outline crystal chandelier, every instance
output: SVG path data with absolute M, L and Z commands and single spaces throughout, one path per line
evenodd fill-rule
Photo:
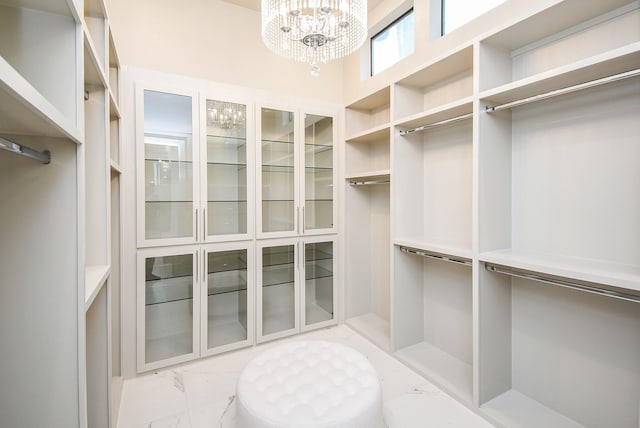
M 324 63 L 348 55 L 356 50 L 364 43 L 367 33 L 367 0 L 261 0 L 262 20 L 262 38 L 266 46 L 274 52 L 286 58 L 311 64 L 311 75 L 315 77 L 319 75 L 319 64 Z
M 210 125 L 223 129 L 232 129 L 240 127 L 245 123 L 246 117 L 246 106 L 241 104 L 212 100 L 207 100 L 207 119 Z

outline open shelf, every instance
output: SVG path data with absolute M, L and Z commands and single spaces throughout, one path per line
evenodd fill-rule
M 446 121 L 452 121 L 457 118 L 471 114 L 473 110 L 472 97 L 467 97 L 455 101 L 402 118 L 396 122 L 396 126 L 405 131 Z
M 85 54 L 84 69 L 84 75 L 85 85 L 101 86 L 107 88 L 108 84 L 107 78 L 100 62 L 99 55 L 93 42 L 89 34 L 85 30 L 84 37 L 84 50 Z
M 481 269 L 479 289 L 480 314 L 479 333 L 479 397 L 482 411 L 501 425 L 528 428 L 543 426 L 575 427 L 580 426 L 607 426 L 634 427 L 639 423 L 638 404 L 640 400 L 640 338 L 637 333 L 640 328 L 640 304 L 565 288 L 538 281 L 510 276 Z
M 390 87 L 386 86 L 370 95 L 348 105 L 345 112 L 346 118 L 345 128 L 346 130 L 347 141 L 360 138 L 367 138 L 367 135 L 381 131 L 388 126 L 391 120 L 390 111 Z
M 472 96 L 473 90 L 473 46 L 467 46 L 459 51 L 435 60 L 418 71 L 398 81 L 394 88 L 395 103 L 394 114 L 394 120 L 406 121 L 406 119 L 421 114 L 426 111 L 439 108 L 439 106 L 446 105 Z
M 397 245 L 394 249 L 394 300 L 397 308 L 394 321 L 395 353 L 399 358 L 456 397 L 467 404 L 472 402 L 473 387 L 472 364 L 473 357 L 472 274 L 471 267 L 443 259 L 435 259 L 415 254 L 406 254 Z
M 564 1 L 514 25 L 484 39 L 480 44 L 480 91 L 496 88 L 529 79 L 541 80 L 545 77 L 558 76 L 557 81 L 548 81 L 550 85 L 565 84 L 562 74 L 572 68 L 579 69 L 582 64 L 597 63 L 597 58 L 614 54 L 618 49 L 637 43 L 637 33 L 617 30 L 628 25 L 636 26 L 639 12 L 637 5 L 626 0 L 614 0 L 586 5 L 578 0 Z M 595 80 L 597 74 L 615 73 L 623 64 L 603 64 L 596 69 L 583 69 L 584 77 L 577 73 L 571 77 L 575 80 Z M 614 69 L 607 71 L 606 66 Z M 588 73 L 596 74 L 588 77 Z
M 392 242 L 396 246 L 400 246 L 412 248 L 431 253 L 448 257 L 449 256 L 463 260 L 471 260 L 473 254 L 471 250 L 464 248 L 448 246 L 435 245 L 431 243 L 414 239 L 407 239 L 397 238 Z
M 89 310 L 94 300 L 105 284 L 110 273 L 110 266 L 106 265 L 90 265 L 85 267 L 85 310 Z
M 640 248 L 635 237 L 640 233 L 640 197 L 629 184 L 640 181 L 640 146 L 636 143 L 640 130 L 640 123 L 637 119 L 640 94 L 639 76 L 544 101 L 521 106 L 508 111 L 480 115 L 480 162 L 485 165 L 480 174 L 480 216 L 485 219 L 480 227 L 480 253 L 483 260 L 542 273 L 636 290 L 640 289 Z
M 367 143 L 374 142 L 378 140 L 388 140 L 390 136 L 390 123 L 388 122 L 376 126 L 372 128 L 362 131 L 356 134 L 350 135 L 346 138 L 346 143 Z
M 0 106 L 0 132 L 7 134 L 25 134 L 69 138 L 79 143 L 83 139 L 79 121 L 81 108 L 77 82 L 81 77 L 77 66 L 81 53 L 76 51 L 78 46 L 76 27 L 79 18 L 71 2 L 58 0 L 48 1 L 8 1 L 0 5 Z M 25 28 L 37 28 L 39 31 L 24 31 Z
M 394 147 L 394 183 L 400 189 L 411 189 L 412 193 L 410 197 L 404 192 L 395 193 L 394 202 L 395 239 L 423 242 L 433 246 L 471 251 L 472 245 L 473 136 L 472 120 L 469 118 L 461 121 L 403 135 L 396 135 Z M 463 104 L 465 108 L 470 108 L 471 104 Z

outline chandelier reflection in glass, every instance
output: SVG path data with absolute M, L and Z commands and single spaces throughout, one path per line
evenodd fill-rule
M 286 58 L 311 64 L 311 76 L 319 76 L 319 64 L 324 63 L 348 55 L 356 50 L 364 43 L 367 33 L 367 0 L 261 0 L 262 18 L 262 38 L 266 46 L 274 52 Z
M 215 127 L 223 129 L 234 129 L 244 125 L 246 118 L 246 106 L 242 104 L 239 104 L 214 100 L 207 100 L 207 120 L 209 124 Z

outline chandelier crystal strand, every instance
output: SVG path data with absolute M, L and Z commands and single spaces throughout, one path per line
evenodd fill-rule
M 346 56 L 359 49 L 366 39 L 367 29 L 367 0 L 261 0 L 262 12 L 262 39 L 266 46 L 274 52 L 293 61 L 309 62 L 312 76 L 319 76 L 319 63 L 323 63 Z

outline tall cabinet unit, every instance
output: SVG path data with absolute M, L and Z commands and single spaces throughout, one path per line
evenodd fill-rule
M 110 188 L 110 144 L 118 141 L 118 134 L 110 135 L 110 117 L 118 118 L 117 98 L 113 96 L 111 75 L 117 76 L 117 60 L 104 1 L 13 1 L 0 6 L 0 156 L 2 235 L 3 259 L 0 263 L 2 342 L 3 377 L 5 387 L 0 406 L 3 423 L 9 426 L 106 427 L 115 426 L 111 393 L 118 394 L 118 386 L 111 389 L 114 373 L 113 342 L 119 339 L 111 324 L 118 311 L 112 304 L 112 295 L 120 282 L 113 277 L 119 262 L 112 252 L 112 236 L 118 236 L 119 211 L 113 210 Z M 29 366 L 28 372 L 14 368 Z M 33 268 L 33 260 L 38 260 L 38 269 Z M 107 72 L 110 63 L 114 72 Z
M 394 356 L 500 427 L 639 427 L 640 419 L 640 208 L 638 193 L 640 148 L 640 3 L 623 0 L 593 2 L 566 0 L 546 6 L 522 20 L 505 25 L 438 56 L 393 82 L 390 89 L 390 108 L 379 100 L 386 90 L 377 91 L 346 108 L 346 320 L 355 327 L 361 314 L 376 313 L 370 299 L 375 281 L 366 274 L 373 271 L 368 246 L 388 250 L 387 242 L 370 238 L 375 199 L 354 185 L 378 182 L 380 163 L 366 167 L 367 163 L 384 159 L 373 147 L 383 147 L 391 134 L 390 164 L 393 180 L 390 191 L 392 247 L 389 291 L 381 305 L 390 307 L 389 328 Z
M 248 216 L 252 215 L 253 173 L 249 167 L 253 159 L 252 146 L 247 124 L 252 118 L 246 103 L 236 103 L 202 95 L 196 91 L 180 91 L 141 85 L 137 87 L 138 177 L 138 288 L 137 299 L 138 334 L 137 365 L 140 372 L 244 346 L 253 341 L 253 301 L 254 255 L 250 240 L 253 232 Z
M 256 222 L 258 231 L 257 342 L 264 341 L 336 323 L 335 283 L 333 276 L 335 263 L 336 231 L 335 222 L 337 211 L 335 188 L 336 172 L 336 131 L 333 115 L 312 113 L 299 108 L 278 108 L 261 105 L 258 109 L 259 147 L 256 158 L 259 170 L 257 191 L 258 213 Z
M 345 322 L 387 351 L 391 349 L 390 312 L 390 247 L 391 143 L 390 138 L 391 110 L 391 87 L 386 87 L 366 97 L 348 105 L 345 112 L 345 137 L 344 154 L 346 187 L 345 194 L 345 274 Z

